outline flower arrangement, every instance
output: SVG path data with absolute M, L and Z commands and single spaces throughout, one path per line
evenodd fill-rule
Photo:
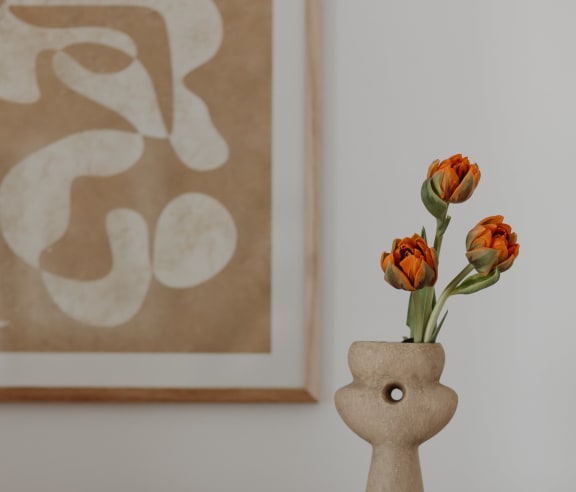
M 447 285 L 437 299 L 434 286 L 438 277 L 438 260 L 444 236 L 451 219 L 447 212 L 450 204 L 462 203 L 470 198 L 479 183 L 480 171 L 476 163 L 471 164 L 468 158 L 458 154 L 442 161 L 436 160 L 429 166 L 427 177 L 421 188 L 421 199 L 426 208 L 436 218 L 436 229 L 433 246 L 428 246 L 425 228 L 420 234 L 393 241 L 391 252 L 384 252 L 381 257 L 381 266 L 384 272 L 384 279 L 395 288 L 410 291 L 407 320 L 412 335 L 404 341 L 434 343 L 447 315 L 440 316 L 448 298 L 453 295 L 474 293 L 495 284 L 500 279 L 500 274 L 511 267 L 519 252 L 517 236 L 501 215 L 486 217 L 470 230 L 466 238 L 466 256 L 468 263 Z

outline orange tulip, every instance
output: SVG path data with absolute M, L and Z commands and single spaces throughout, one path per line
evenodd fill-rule
M 486 275 L 497 268 L 502 272 L 510 268 L 518 255 L 520 246 L 517 242 L 517 236 L 508 224 L 503 223 L 504 217 L 500 215 L 485 218 L 468 233 L 466 240 L 467 256 L 468 260 L 476 269 L 480 273 Z
M 470 164 L 468 157 L 464 157 L 460 154 L 456 154 L 449 158 L 442 161 L 436 160 L 429 166 L 428 173 L 428 178 L 432 180 L 432 185 L 435 192 L 441 200 L 451 203 L 460 203 L 466 201 L 472 194 L 479 182 L 480 178 L 480 172 L 477 164 Z
M 383 252 L 381 259 L 381 265 L 384 272 L 384 277 L 386 281 L 396 288 L 411 291 L 434 285 L 436 281 L 438 268 L 436 252 L 433 248 L 428 247 L 425 240 L 419 234 L 414 234 L 411 238 L 397 239 L 394 240 L 391 253 Z

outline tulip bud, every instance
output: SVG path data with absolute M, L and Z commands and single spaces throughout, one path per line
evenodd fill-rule
M 426 179 L 423 184 L 421 190 L 421 199 L 427 210 L 437 219 L 443 219 L 447 216 L 448 204 L 440 198 L 435 190 L 434 190 L 431 179 Z
M 470 164 L 468 157 L 464 157 L 460 154 L 456 154 L 449 158 L 442 161 L 436 160 L 429 166 L 428 173 L 429 186 L 441 201 L 448 203 L 460 203 L 466 201 L 472 194 L 479 182 L 480 178 L 480 172 L 477 164 Z
M 397 239 L 394 240 L 391 253 L 383 252 L 381 259 L 381 265 L 384 272 L 384 279 L 389 283 L 396 288 L 405 290 L 412 291 L 431 286 L 436 282 L 438 269 L 436 253 L 434 249 L 429 247 L 421 236 L 414 234 L 411 238 Z
M 487 275 L 496 269 L 502 272 L 510 268 L 518 255 L 520 246 L 517 242 L 517 235 L 513 232 L 508 224 L 503 223 L 504 216 L 498 215 L 485 218 L 468 233 L 466 240 L 466 247 L 467 251 L 466 256 L 468 260 L 480 274 Z

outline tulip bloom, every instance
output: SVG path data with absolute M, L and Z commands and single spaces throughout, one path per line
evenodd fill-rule
M 460 154 L 456 154 L 449 158 L 442 161 L 436 160 L 429 166 L 428 173 L 428 177 L 432 182 L 432 186 L 435 192 L 442 201 L 449 203 L 460 203 L 466 201 L 472 194 L 479 182 L 480 178 L 480 172 L 477 164 L 470 164 L 468 157 L 464 157 Z
M 510 268 L 518 255 L 520 246 L 517 242 L 517 236 L 508 224 L 503 223 L 504 216 L 498 215 L 485 218 L 468 233 L 466 240 L 466 245 L 467 251 L 466 256 L 468 260 L 478 272 L 484 275 L 488 274 L 497 268 L 501 272 Z
M 384 277 L 386 281 L 396 288 L 410 291 L 414 291 L 426 287 L 432 286 L 436 282 L 438 266 L 436 253 L 434 249 L 429 247 L 424 239 L 418 234 L 414 234 L 411 238 L 397 239 L 394 240 L 391 253 L 383 252 L 381 259 L 381 265 L 384 272 Z

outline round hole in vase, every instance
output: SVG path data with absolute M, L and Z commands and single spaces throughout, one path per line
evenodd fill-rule
M 405 390 L 401 384 L 397 383 L 390 383 L 384 387 L 383 394 L 384 399 L 389 403 L 395 404 L 401 402 L 405 395 Z

